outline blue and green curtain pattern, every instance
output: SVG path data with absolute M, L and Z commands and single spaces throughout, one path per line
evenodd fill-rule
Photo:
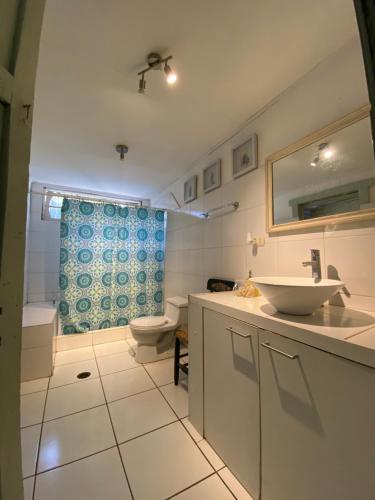
M 63 334 L 80 333 L 86 331 L 126 325 L 133 319 L 141 316 L 163 314 L 163 287 L 166 215 L 164 211 L 147 208 L 124 207 L 120 205 L 65 199 L 61 211 L 60 235 L 61 239 L 60 260 L 60 313 Z

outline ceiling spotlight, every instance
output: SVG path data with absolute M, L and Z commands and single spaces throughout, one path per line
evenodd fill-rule
M 120 156 L 120 160 L 124 160 L 125 156 L 125 154 L 127 154 L 129 149 L 128 146 L 127 146 L 123 144 L 117 144 L 115 147 L 116 152 L 119 153 Z
M 166 79 L 168 84 L 173 84 L 175 83 L 177 79 L 177 75 L 176 74 L 171 68 L 166 61 L 164 68 L 164 71 L 166 75 Z
M 144 74 L 142 74 L 140 81 L 139 79 L 139 84 L 138 93 L 141 94 L 145 94 L 146 82 L 144 76 Z
M 321 153 L 325 159 L 328 159 L 332 157 L 333 155 L 333 150 L 329 147 L 329 143 L 328 142 L 324 142 L 324 143 L 319 144 L 318 149 L 319 153 Z
M 310 166 L 315 167 L 317 166 L 321 159 L 322 155 L 324 159 L 328 159 L 332 157 L 334 153 L 334 151 L 330 148 L 329 147 L 329 142 L 325 142 L 318 145 L 318 152 L 315 158 L 310 162 Z
M 148 71 L 153 70 L 161 70 L 164 63 L 164 70 L 166 78 L 168 84 L 174 84 L 177 79 L 177 75 L 172 69 L 167 62 L 174 56 L 169 56 L 162 58 L 160 54 L 155 52 L 156 53 L 150 53 L 147 58 L 148 67 L 138 72 L 138 76 L 140 76 L 138 91 L 141 94 L 145 94 L 146 83 L 145 80 L 145 75 Z
M 332 150 L 328 148 L 329 149 L 325 149 L 323 153 L 324 158 L 327 159 L 331 158 L 333 156 L 333 152 Z

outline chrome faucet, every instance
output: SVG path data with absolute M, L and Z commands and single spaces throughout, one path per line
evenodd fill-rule
M 301 263 L 304 267 L 311 266 L 312 270 L 312 277 L 316 280 L 321 280 L 321 267 L 320 254 L 320 250 L 316 249 L 311 249 L 311 261 L 306 261 Z

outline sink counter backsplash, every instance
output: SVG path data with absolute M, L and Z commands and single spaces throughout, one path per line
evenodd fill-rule
M 202 293 L 189 295 L 189 302 L 198 302 L 204 307 L 252 324 L 257 327 L 266 330 L 270 330 L 278 334 L 301 342 L 311 346 L 375 368 L 375 312 L 369 312 L 328 305 L 321 307 L 311 315 L 305 316 L 297 316 L 280 313 L 262 296 L 251 298 L 238 297 L 232 292 L 223 292 L 219 294 Z

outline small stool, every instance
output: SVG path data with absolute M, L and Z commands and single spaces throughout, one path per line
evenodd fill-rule
M 188 356 L 188 353 L 180 354 L 181 344 L 186 347 L 188 347 L 188 332 L 180 329 L 176 331 L 175 342 L 174 368 L 174 384 L 178 386 L 179 378 L 179 372 L 180 370 L 187 374 L 188 374 L 188 362 L 184 363 L 180 363 L 180 359 Z

